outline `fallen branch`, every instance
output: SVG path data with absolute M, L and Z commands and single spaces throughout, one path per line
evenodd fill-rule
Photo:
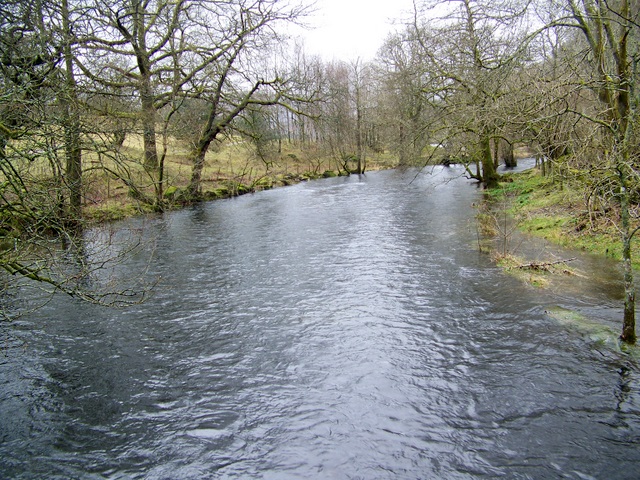
M 577 259 L 575 257 L 573 258 L 560 260 L 552 262 L 532 262 L 528 264 L 519 265 L 515 268 L 522 269 L 526 269 L 548 271 L 550 267 L 555 265 L 567 263 Z

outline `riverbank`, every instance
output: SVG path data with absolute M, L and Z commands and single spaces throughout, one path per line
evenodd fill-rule
M 542 287 L 547 286 L 553 274 L 575 275 L 569 261 L 563 262 L 556 258 L 540 259 L 527 258 L 517 247 L 519 243 L 514 240 L 517 231 L 542 239 L 548 242 L 575 251 L 586 252 L 620 261 L 622 256 L 622 244 L 617 228 L 619 213 L 614 202 L 596 202 L 586 182 L 579 178 L 569 179 L 558 174 L 543 176 L 538 168 L 523 172 L 503 175 L 499 188 L 485 192 L 485 203 L 480 206 L 478 216 L 481 231 L 487 236 L 493 236 L 493 242 L 490 248 L 499 265 L 531 284 Z M 632 247 L 635 268 L 640 268 L 640 250 L 635 241 Z
M 226 141 L 219 144 L 209 152 L 202 176 L 202 201 L 233 197 L 264 190 L 291 185 L 309 180 L 348 174 L 357 168 L 357 161 L 353 159 L 342 161 L 336 160 L 331 154 L 313 145 L 300 145 L 284 142 L 276 149 L 257 153 L 251 145 L 241 141 Z M 84 196 L 83 217 L 87 224 L 93 225 L 157 211 L 156 192 L 157 185 L 139 160 L 144 154 L 141 139 L 134 137 L 127 140 L 119 152 L 119 159 L 106 165 L 88 158 L 87 163 L 96 164 L 84 173 Z M 184 195 L 191 176 L 191 165 L 188 160 L 187 150 L 180 144 L 171 145 L 172 155 L 166 156 L 162 211 L 174 210 L 184 207 L 188 202 Z M 396 162 L 391 154 L 383 152 L 371 153 L 366 157 L 364 165 L 367 171 L 386 169 L 395 166 Z

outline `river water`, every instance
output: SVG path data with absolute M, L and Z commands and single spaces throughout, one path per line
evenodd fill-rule
M 558 323 L 544 312 L 550 304 L 575 309 L 617 329 L 622 306 L 616 265 L 581 255 L 579 268 L 601 272 L 600 278 L 544 291 L 518 283 L 495 267 L 488 256 L 478 251 L 473 205 L 482 193 L 454 167 L 425 173 L 388 171 L 318 181 L 206 204 L 154 218 L 137 219 L 117 225 L 122 231 L 143 232 L 145 242 L 154 246 L 147 277 L 160 280 L 149 302 L 123 310 L 98 308 L 60 297 L 3 329 L 6 341 L 0 357 L 0 478 L 225 479 L 407 479 L 510 478 L 633 479 L 640 473 L 640 376 L 637 363 L 622 354 L 594 344 L 587 335 Z M 148 253 L 137 253 L 114 271 L 125 279 L 147 265 Z

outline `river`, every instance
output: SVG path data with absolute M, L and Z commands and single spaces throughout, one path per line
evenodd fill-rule
M 0 359 L 0 477 L 26 479 L 435 479 L 506 478 L 633 479 L 640 473 L 640 375 L 637 363 L 624 355 L 594 344 L 589 336 L 561 324 L 545 313 L 551 304 L 572 309 L 619 329 L 621 298 L 617 265 L 580 254 L 578 268 L 600 272 L 597 279 L 580 278 L 578 288 L 537 289 L 517 282 L 494 265 L 487 254 L 478 252 L 474 205 L 482 194 L 457 168 L 437 168 L 425 173 L 390 171 L 316 181 L 202 205 L 160 216 L 129 220 L 110 228 L 142 233 L 153 254 L 146 276 L 160 280 L 148 302 L 125 309 L 105 309 L 60 297 L 2 329 L 6 338 Z M 126 278 L 146 267 L 150 253 L 139 252 L 117 267 L 114 274 Z

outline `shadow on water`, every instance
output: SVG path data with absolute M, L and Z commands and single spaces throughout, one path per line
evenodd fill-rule
M 635 478 L 640 462 L 639 371 L 634 360 L 593 347 L 590 340 L 545 315 L 547 305 L 558 305 L 614 321 L 619 312 L 618 299 L 586 279 L 577 287 L 540 292 L 514 281 L 477 250 L 473 205 L 481 194 L 456 166 L 423 173 L 390 171 L 314 182 L 203 205 L 143 222 L 145 235 L 155 239 L 156 252 L 148 275 L 163 278 L 151 301 L 125 310 L 99 309 L 60 298 L 10 328 L 25 342 L 7 347 L 0 363 L 1 400 L 0 473 L 7 478 L 493 478 Z M 146 257 L 140 253 L 116 272 L 124 276 L 146 266 Z M 143 220 L 131 220 L 128 226 L 138 228 Z

